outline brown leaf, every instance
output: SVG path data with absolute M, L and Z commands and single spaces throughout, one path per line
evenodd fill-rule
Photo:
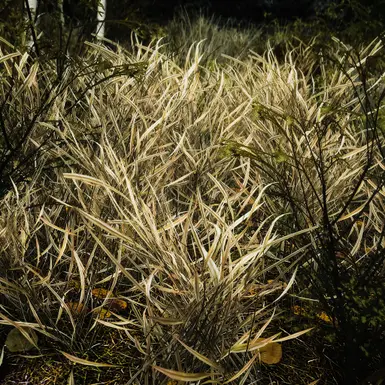
M 91 291 L 92 295 L 97 298 L 102 299 L 106 298 L 109 294 L 111 296 L 115 295 L 109 290 L 101 288 L 96 288 Z
M 99 319 L 103 319 L 108 318 L 112 316 L 112 313 L 106 309 L 104 308 L 103 308 L 96 312 L 96 313 L 99 317 Z
M 127 302 L 123 300 L 117 299 L 113 299 L 109 301 L 108 306 L 112 311 L 117 312 L 125 310 L 128 306 Z
M 279 363 L 282 357 L 282 346 L 278 343 L 273 342 L 260 349 L 261 361 L 269 365 L 275 364 Z
M 70 310 L 72 314 L 72 315 L 77 316 L 81 314 L 85 311 L 86 312 L 88 312 L 88 310 L 86 306 L 82 303 L 76 302 L 68 302 L 66 304 Z

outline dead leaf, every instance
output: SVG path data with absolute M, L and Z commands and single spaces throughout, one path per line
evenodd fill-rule
M 331 317 L 326 314 L 325 312 L 322 312 L 318 314 L 317 313 L 317 317 L 323 321 L 327 323 L 331 323 L 333 322 Z
M 101 288 L 96 288 L 91 291 L 92 295 L 97 298 L 102 299 L 106 298 L 108 296 L 114 296 L 113 292 L 109 290 Z
M 17 328 L 13 328 L 8 334 L 6 339 L 5 344 L 10 352 L 21 352 L 28 351 L 34 348 L 38 341 L 38 337 L 36 333 L 33 329 L 28 327 L 24 327 L 23 330 L 27 333 L 30 338 L 30 340 Z
M 72 315 L 77 316 L 81 315 L 84 312 L 82 311 L 88 312 L 88 310 L 84 304 L 83 303 L 75 302 L 68 302 L 66 304 L 70 310 L 72 314 Z
M 112 316 L 112 313 L 106 309 L 104 308 L 103 308 L 96 312 L 96 313 L 99 317 L 99 319 L 103 319 L 108 318 Z
M 111 299 L 108 303 L 109 308 L 113 311 L 117 312 L 125 310 L 128 306 L 127 302 L 123 300 L 119 299 Z
M 273 342 L 263 347 L 259 350 L 260 354 L 260 357 L 262 362 L 270 365 L 279 363 L 282 357 L 282 347 L 279 343 Z M 256 340 L 261 341 L 265 339 L 261 338 Z
M 292 308 L 293 313 L 296 315 L 305 315 L 305 311 L 302 307 L 298 305 L 294 305 Z

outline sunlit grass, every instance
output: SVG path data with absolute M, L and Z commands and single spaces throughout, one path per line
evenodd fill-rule
M 161 39 L 143 47 L 138 41 L 133 52 L 91 44 L 82 62 L 82 76 L 70 77 L 72 81 L 55 93 L 55 99 L 37 119 L 25 148 L 36 148 L 50 141 L 46 151 L 35 157 L 36 169 L 24 183 L 15 184 L 0 201 L 0 296 L 0 332 L 5 335 L 13 328 L 32 328 L 41 338 L 33 354 L 51 355 L 65 367 L 65 382 L 76 383 L 76 377 L 139 384 L 166 384 L 169 380 L 248 384 L 263 378 L 258 365 L 265 347 L 281 341 L 285 358 L 285 340 L 301 337 L 302 333 L 291 335 L 275 326 L 281 300 L 296 288 L 297 271 L 317 269 L 317 262 L 309 254 L 320 247 L 319 235 L 327 217 L 335 234 L 344 233 L 348 256 L 339 259 L 339 265 L 348 270 L 364 264 L 382 240 L 384 193 L 379 176 L 384 170 L 381 149 L 364 125 L 363 101 L 362 80 L 342 44 L 334 42 L 327 54 L 335 59 L 334 66 L 324 58 L 318 60 L 311 48 L 302 44 L 288 52 L 282 64 L 269 49 L 262 56 L 252 51 L 242 58 L 222 54 L 222 60 L 202 63 L 207 48 L 204 42 L 194 42 L 187 51 L 183 63 L 171 59 L 165 43 Z M 24 98 L 17 114 L 33 113 L 40 104 L 40 96 L 55 76 L 54 67 L 34 65 L 27 54 L 17 53 L 0 59 L 7 70 L 1 82 L 11 82 L 12 68 L 21 68 L 22 86 L 12 96 Z M 361 52 L 362 65 L 383 48 L 376 42 Z M 374 96 L 382 91 L 375 77 L 367 79 L 367 87 Z M 356 183 L 366 168 L 370 169 L 370 177 Z M 300 379 L 304 385 L 316 380 L 309 374 Z M 95 295 L 97 289 L 106 289 L 105 296 Z

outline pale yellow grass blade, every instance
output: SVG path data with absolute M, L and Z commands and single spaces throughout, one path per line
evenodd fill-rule
M 160 372 L 164 374 L 168 377 L 175 380 L 184 382 L 197 381 L 202 380 L 208 377 L 212 376 L 212 373 L 189 373 L 172 370 L 167 369 L 157 366 L 154 365 L 153 368 Z
M 4 62 L 8 60 L 21 55 L 19 52 L 14 52 L 16 53 L 12 53 L 5 55 L 0 58 L 0 63 Z
M 249 369 L 259 355 L 258 353 L 256 354 L 254 354 L 252 358 L 247 362 L 241 370 L 240 370 L 233 376 L 229 379 L 224 382 L 223 384 L 226 384 L 231 382 L 237 379 L 238 378 Z
M 72 368 L 67 381 L 67 385 L 75 385 L 74 372 L 73 368 Z
M 108 233 L 117 237 L 125 241 L 129 244 L 131 245 L 133 243 L 132 239 L 128 237 L 124 234 L 114 228 L 106 223 L 95 217 L 80 209 L 78 209 L 81 215 L 88 219 L 88 220 L 102 229 Z
M 282 342 L 297 338 L 298 337 L 302 335 L 307 333 L 313 329 L 315 328 L 309 328 L 304 330 L 290 335 L 276 340 L 273 342 Z
M 258 331 L 258 332 L 254 338 L 252 340 L 253 343 L 257 342 L 260 338 L 262 334 L 263 334 L 267 327 L 271 322 L 273 319 L 274 318 L 276 309 L 274 307 L 274 309 L 270 317 Z
M 178 319 L 162 317 L 151 317 L 152 320 L 162 325 L 171 325 L 169 326 L 176 325 L 180 325 L 184 323 L 184 321 L 178 320 Z
M 338 219 L 338 222 L 340 222 L 350 218 L 360 213 L 364 208 L 367 204 L 366 202 L 354 210 Z
M 83 359 L 77 357 L 69 354 L 65 352 L 61 351 L 60 351 L 67 359 L 75 363 L 82 365 L 96 367 L 119 367 L 119 365 L 115 365 L 102 363 L 90 361 Z
M 280 295 L 279 297 L 274 300 L 274 302 L 276 302 L 282 298 L 290 289 L 291 287 L 294 283 L 296 275 L 298 268 L 299 267 L 296 267 L 292 276 L 289 282 L 284 290 Z
M 274 339 L 277 338 L 280 334 L 279 332 L 271 337 L 263 339 L 257 340 L 259 341 L 253 341 L 249 343 L 236 344 L 231 347 L 230 350 L 231 353 L 243 353 L 247 351 L 251 352 L 252 351 L 263 348 L 264 347 L 270 343 L 274 341 L 274 342 L 278 342 Z
M 185 348 L 187 350 L 192 354 L 198 359 L 208 365 L 218 370 L 220 370 L 220 365 L 211 360 L 205 356 L 201 354 L 194 349 L 185 344 L 184 342 L 177 338 L 176 338 L 178 342 L 182 344 Z
M 60 247 L 58 255 L 55 262 L 54 267 L 59 263 L 61 259 L 64 254 L 66 247 L 67 247 L 68 237 L 70 233 L 68 226 L 66 226 L 64 237 L 61 247 Z
M 0 368 L 3 362 L 4 356 L 4 354 L 5 346 L 4 344 L 0 355 Z

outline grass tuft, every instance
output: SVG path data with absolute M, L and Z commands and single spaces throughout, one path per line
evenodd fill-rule
M 271 48 L 259 54 L 237 39 L 233 46 L 221 44 L 233 30 L 223 33 L 210 24 L 212 40 L 193 42 L 176 57 L 171 55 L 177 41 L 157 40 L 146 46 L 135 40 L 131 51 L 88 42 L 81 61 L 76 59 L 59 80 L 50 61 L 39 63 L 15 50 L 1 51 L 0 60 L 4 69 L 0 94 L 3 105 L 0 173 L 4 181 L 0 207 L 0 339 L 13 329 L 31 328 L 39 337 L 36 349 L 21 357 L 6 350 L 5 360 L 15 373 L 34 383 L 89 383 L 168 384 L 172 381 L 251 384 L 255 383 L 310 384 L 322 377 L 325 384 L 337 383 L 328 373 L 335 357 L 322 358 L 318 351 L 343 353 L 338 368 L 347 385 L 361 376 L 350 369 L 353 363 L 370 372 L 382 358 L 380 348 L 384 335 L 382 294 L 384 231 L 384 172 L 382 140 L 383 74 L 368 67 L 368 62 L 384 52 L 379 39 L 356 52 L 337 40 L 321 49 L 316 39 L 307 44 L 301 42 L 279 59 Z M 221 60 L 208 60 L 210 47 L 222 50 Z M 25 166 L 25 177 L 17 178 L 20 163 Z M 269 351 L 282 352 L 282 357 L 266 357 Z M 248 55 L 233 52 L 238 43 Z M 295 368 L 285 380 L 285 367 Z

